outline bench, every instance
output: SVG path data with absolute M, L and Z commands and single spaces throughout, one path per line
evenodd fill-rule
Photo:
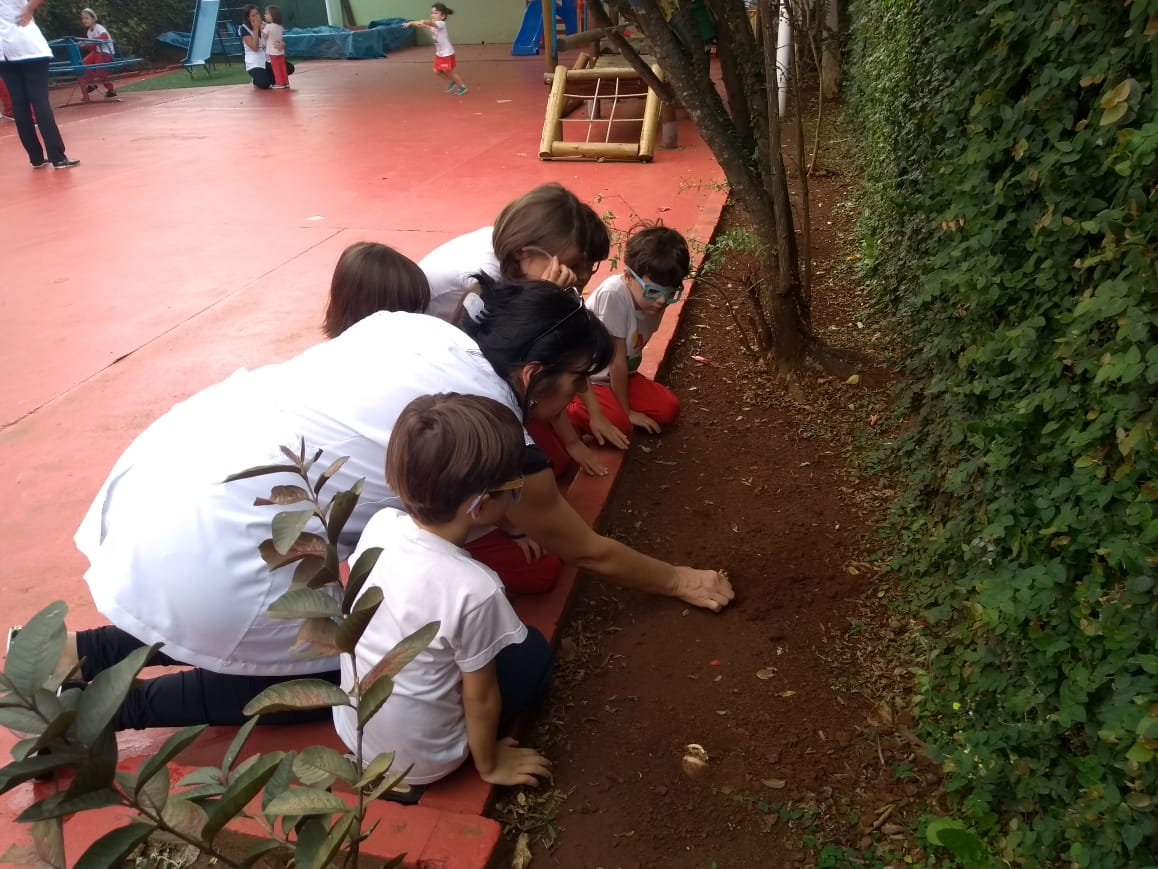
M 87 86 L 87 74 L 103 71 L 113 75 L 125 71 L 143 63 L 143 59 L 122 57 L 115 49 L 110 60 L 100 63 L 84 64 L 85 46 L 109 46 L 107 41 L 75 37 L 69 37 L 50 41 L 49 45 L 54 54 L 49 69 L 50 82 L 55 85 L 63 83 L 74 83 L 80 91 L 82 103 L 92 103 Z M 74 104 L 70 90 L 69 99 L 61 108 Z

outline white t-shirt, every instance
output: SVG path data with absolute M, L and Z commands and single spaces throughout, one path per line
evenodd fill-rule
M 436 56 L 443 57 L 453 56 L 455 53 L 454 47 L 450 41 L 447 24 L 444 20 L 440 21 L 432 21 L 432 32 L 435 43 Z
M 284 29 L 283 25 L 272 23 L 266 23 L 262 29 L 262 41 L 265 45 L 267 55 L 272 56 L 284 55 L 285 51 L 283 42 L 284 36 Z
M 365 587 L 378 586 L 384 599 L 355 649 L 359 676 L 363 676 L 400 641 L 434 620 L 442 623 L 434 641 L 394 678 L 394 692 L 363 730 L 363 752 L 367 761 L 384 752 L 395 752 L 394 770 L 413 766 L 405 781 L 417 785 L 440 780 L 459 766 L 469 754 L 462 694 L 462 673 L 478 671 L 488 665 L 503 648 L 524 641 L 527 631 L 510 605 L 498 576 L 457 546 L 417 526 L 409 516 L 397 510 L 384 509 L 370 520 L 355 553 L 377 545 L 385 549 Z M 334 724 L 341 739 L 353 750 L 357 742 L 357 712 L 349 707 L 334 707 Z M 350 658 L 342 657 L 342 687 L 348 691 L 354 683 Z
M 381 508 L 398 504 L 384 477 L 385 451 L 397 416 L 412 399 L 429 393 L 454 392 L 492 397 L 520 415 L 518 399 L 465 333 L 431 316 L 381 311 L 286 362 L 236 374 L 171 409 L 143 432 L 118 460 L 75 535 L 76 545 L 91 563 L 85 577 L 98 610 L 114 624 L 145 643 L 164 642 L 167 655 L 223 674 L 290 675 L 337 669 L 335 658 L 304 660 L 290 652 L 299 624 L 266 617 L 267 607 L 289 588 L 296 564 L 271 572 L 257 552 L 278 512 L 304 506 L 258 507 L 253 499 L 268 496 L 274 485 L 302 485 L 299 477 L 289 472 L 223 484 L 224 477 L 256 465 L 285 464 L 280 445 L 295 447 L 304 436 L 308 455 L 323 450 L 312 478 L 338 458 L 350 457 L 322 494 L 322 503 L 364 477 L 366 489 L 340 540 L 339 555 L 347 558 L 370 518 Z M 321 531 L 316 519 L 306 530 Z
M 242 24 L 238 29 L 238 34 L 241 40 L 244 53 L 244 60 L 246 71 L 257 68 L 265 69 L 268 61 L 267 53 L 260 34 L 258 34 L 258 49 L 251 49 L 244 39 L 254 34 L 247 24 Z
M 109 57 L 113 55 L 114 49 L 110 34 L 106 28 L 98 22 L 88 29 L 87 34 L 87 38 L 93 40 L 101 40 L 106 43 L 103 45 L 95 45 L 91 47 L 98 52 Z
M 426 313 L 449 321 L 453 316 L 463 296 L 478 285 L 469 276 L 475 273 L 483 272 L 497 279 L 500 274 L 499 262 L 495 255 L 492 243 L 493 227 L 488 226 L 457 237 L 436 248 L 417 264 L 424 272 L 430 285 L 431 297 Z
M 587 306 L 605 326 L 613 337 L 623 339 L 626 345 L 628 372 L 635 372 L 641 364 L 643 348 L 659 326 L 662 316 L 645 313 L 637 308 L 633 297 L 621 275 L 611 275 L 586 300 Z M 609 383 L 609 370 L 605 369 L 591 378 L 593 382 L 604 384 Z
M 0 0 L 0 61 L 17 61 L 52 57 L 52 52 L 45 38 L 34 20 L 22 28 L 17 22 L 28 4 L 23 0 Z

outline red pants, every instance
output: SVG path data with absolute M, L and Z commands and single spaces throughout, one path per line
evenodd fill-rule
M 273 73 L 274 81 L 274 86 L 288 86 L 288 75 L 286 57 L 283 53 L 283 55 L 268 55 L 268 59 Z
M 557 581 L 561 563 L 554 555 L 545 555 L 537 561 L 529 564 L 521 548 L 502 531 L 496 530 L 466 545 L 466 549 L 474 559 L 489 567 L 499 575 L 508 592 L 516 594 L 544 593 L 553 589 Z
M 631 410 L 647 415 L 660 425 L 665 427 L 673 423 L 679 415 L 680 407 L 679 399 L 665 387 L 636 372 L 629 375 L 628 396 Z M 630 435 L 633 428 L 628 417 L 609 386 L 592 384 L 591 388 L 607 418 L 624 433 Z M 576 397 L 568 407 L 567 412 L 573 424 L 581 432 L 590 433 L 590 422 L 587 410 L 580 397 Z
M 535 443 L 546 455 L 550 461 L 556 478 L 563 477 L 574 464 L 572 459 L 549 421 L 537 420 L 528 420 L 525 427 Z
M 99 82 L 104 85 L 107 89 L 112 90 L 113 86 L 109 73 L 107 69 L 91 70 L 85 74 L 85 79 L 87 83 L 92 84 Z M 86 54 L 83 59 L 84 65 L 103 64 L 112 60 L 111 55 L 106 55 L 99 51 L 94 50 Z

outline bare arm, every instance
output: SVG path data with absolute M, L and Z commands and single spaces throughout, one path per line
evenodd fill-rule
M 255 51 L 259 50 L 260 44 L 260 31 L 256 32 L 251 30 L 250 34 L 242 37 L 246 46 L 251 50 Z
M 514 740 L 496 740 L 501 711 L 501 702 L 495 664 L 493 662 L 480 670 L 462 673 L 462 693 L 468 744 L 473 761 L 480 776 L 489 783 L 504 785 L 535 785 L 539 783 L 537 776 L 549 775 L 549 764 L 535 749 L 519 748 Z
M 403 23 L 404 28 L 414 27 L 426 29 L 433 29 L 433 23 L 427 20 L 416 20 Z
M 42 4 L 43 0 L 28 0 L 28 3 L 22 11 L 17 20 L 18 25 L 22 27 L 30 24 L 33 20 L 34 14 L 37 8 Z
M 629 415 L 631 410 L 629 399 L 628 379 L 629 375 L 628 371 L 625 339 L 615 338 L 615 354 L 608 369 L 611 390 L 623 410 L 625 415 Z
M 608 468 L 600 462 L 595 455 L 582 440 L 565 410 L 555 418 L 551 422 L 552 427 L 572 460 L 576 462 L 585 473 L 594 476 L 602 476 L 608 474 Z
M 526 478 L 521 502 L 510 509 L 510 519 L 545 548 L 567 562 L 623 587 L 679 598 L 691 604 L 719 612 L 735 597 L 730 582 L 716 571 L 675 566 L 644 554 L 594 532 L 560 494 L 550 468 Z

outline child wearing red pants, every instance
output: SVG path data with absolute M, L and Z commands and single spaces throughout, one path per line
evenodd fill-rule
M 609 368 L 591 378 L 591 387 L 607 418 L 626 435 L 636 427 L 656 435 L 676 420 L 680 407 L 679 400 L 671 391 L 638 372 L 644 346 L 658 327 L 665 308 L 680 300 L 690 268 L 690 255 L 686 241 L 679 232 L 659 224 L 643 226 L 633 233 L 626 244 L 623 273 L 609 277 L 588 298 L 586 304 L 607 328 L 615 342 L 615 354 Z M 583 432 L 590 431 L 589 413 L 582 401 L 574 399 L 568 408 L 568 415 L 577 429 Z
M 87 66 L 106 64 L 114 59 L 114 46 L 109 32 L 100 21 L 95 10 L 86 7 L 81 13 L 81 21 L 86 30 L 86 38 L 93 41 L 83 45 L 84 51 L 83 63 Z M 107 68 L 86 72 L 86 89 L 90 93 L 98 89 L 101 84 L 105 87 L 105 98 L 114 99 L 117 95 Z
M 262 29 L 262 39 L 265 44 L 267 54 L 274 81 L 271 89 L 286 89 L 290 87 L 288 80 L 288 69 L 285 51 L 283 19 L 280 8 L 275 5 L 270 5 L 265 8 L 264 17 L 265 23 Z

